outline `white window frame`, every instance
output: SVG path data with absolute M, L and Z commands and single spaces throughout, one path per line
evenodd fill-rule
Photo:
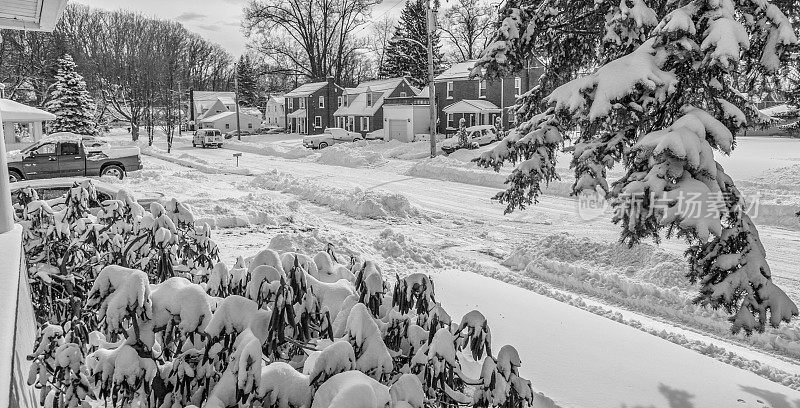
M 288 105 L 289 111 L 290 113 L 293 109 L 293 99 L 295 98 L 289 98 L 288 101 Z
M 454 117 L 452 113 L 448 113 L 447 116 L 447 128 L 453 128 L 454 122 Z
M 521 77 L 518 76 L 514 78 L 515 96 L 518 97 L 522 94 L 522 81 Z
M 364 131 L 368 132 L 369 131 L 370 119 L 369 117 L 361 117 L 361 131 Z
M 446 84 L 446 99 L 453 99 L 454 90 L 454 86 L 452 81 L 448 81 Z
M 405 92 L 400 92 L 399 96 L 402 97 L 407 97 L 407 93 Z
M 342 107 L 343 101 L 343 96 L 338 96 L 337 99 L 337 107 Z
M 318 104 L 319 108 L 325 108 L 325 97 L 322 95 L 321 94 L 318 98 Z
M 322 116 L 315 116 L 314 123 L 315 128 L 322 128 Z
M 479 98 L 485 99 L 487 97 L 486 92 L 487 94 L 487 83 L 485 79 L 483 80 L 478 80 L 478 92 Z
M 306 105 L 306 99 L 305 97 L 301 97 L 299 100 L 299 109 L 305 109 Z
M 373 104 L 373 94 L 370 92 L 369 91 L 366 95 L 366 105 L 367 107 L 371 107 Z

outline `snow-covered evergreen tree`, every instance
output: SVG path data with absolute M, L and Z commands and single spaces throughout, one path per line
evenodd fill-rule
M 238 97 L 240 105 L 251 107 L 257 106 L 258 102 L 257 82 L 255 68 L 252 59 L 247 55 L 242 55 L 239 60 L 236 73 L 238 81 Z
M 408 0 L 404 8 L 393 37 L 390 41 L 385 53 L 385 59 L 383 64 L 379 69 L 379 77 L 387 78 L 407 76 L 412 84 L 423 88 L 427 83 L 428 76 L 427 53 L 427 45 L 428 37 L 425 0 Z M 441 71 L 443 56 L 440 50 L 439 35 L 433 35 L 434 69 L 437 74 Z
M 584 65 L 573 64 L 572 74 L 598 61 L 603 64 L 593 72 L 560 85 L 544 96 L 540 88 L 522 96 L 515 107 L 519 126 L 495 148 L 476 159 L 480 165 L 497 169 L 509 161 L 517 164 L 508 180 L 509 188 L 495 196 L 512 211 L 537 201 L 543 183 L 557 179 L 556 151 L 576 126 L 582 131 L 574 140 L 572 166 L 575 170 L 574 194 L 602 191 L 617 211 L 612 220 L 622 227 L 621 241 L 633 244 L 648 236 L 657 240 L 662 232 L 688 240 L 689 280 L 700 283 L 700 293 L 695 302 L 715 308 L 722 307 L 732 314 L 732 331 L 762 331 L 768 323 L 774 327 L 798 314 L 797 305 L 772 282 L 764 248 L 746 209 L 745 200 L 714 156 L 714 151 L 729 155 L 735 147 L 735 132 L 758 117 L 756 109 L 746 97 L 747 89 L 737 89 L 731 75 L 739 70 L 774 75 L 798 41 L 787 15 L 767 0 L 696 0 L 677 2 L 633 0 L 616 3 L 597 2 L 576 12 L 576 3 L 565 0 L 512 0 L 504 4 L 494 42 L 487 49 L 475 73 L 483 68 L 491 75 L 519 69 L 544 40 L 558 38 L 559 33 L 577 31 L 564 28 L 564 13 L 576 16 L 574 25 L 602 19 L 605 33 L 592 54 L 580 49 L 567 50 L 569 41 L 552 47 L 559 50 L 551 58 L 560 61 L 572 51 Z M 625 176 L 609 184 L 605 172 L 620 161 L 625 166 Z
M 87 89 L 84 79 L 77 71 L 77 67 L 70 54 L 66 54 L 56 62 L 55 82 L 50 87 L 47 101 L 44 106 L 46 110 L 56 115 L 56 119 L 49 124 L 49 132 L 71 132 L 86 135 L 94 135 L 97 131 L 97 126 L 94 120 L 95 103 Z

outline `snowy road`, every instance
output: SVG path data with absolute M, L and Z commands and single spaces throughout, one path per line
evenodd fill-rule
M 502 207 L 489 200 L 497 189 L 453 182 L 411 177 L 403 173 L 413 164 L 403 160 L 392 160 L 376 168 L 346 168 L 322 164 L 307 160 L 292 160 L 244 152 L 239 165 L 257 175 L 275 170 L 311 180 L 325 187 L 354 188 L 402 194 L 425 215 L 405 220 L 355 219 L 325 206 L 298 204 L 292 196 L 280 192 L 250 189 L 248 183 L 258 177 L 202 173 L 148 158 L 149 163 L 168 168 L 179 179 L 149 173 L 142 181 L 133 177 L 127 182 L 150 186 L 162 183 L 174 195 L 189 198 L 194 206 L 216 207 L 212 212 L 226 213 L 228 207 L 238 206 L 251 213 L 268 202 L 269 212 L 276 214 L 291 212 L 291 222 L 316 231 L 314 239 L 297 245 L 317 245 L 326 240 L 383 257 L 393 271 L 403 273 L 404 267 L 428 270 L 439 263 L 516 282 L 536 280 L 526 272 L 513 272 L 501 263 L 521 245 L 537 246 L 552 241 L 554 233 L 567 239 L 566 244 L 608 242 L 615 242 L 618 228 L 603 218 L 582 222 L 577 216 L 574 199 L 556 196 L 544 196 L 540 205 L 504 217 Z M 553 378 L 543 379 L 542 366 L 528 367 L 535 384 L 541 378 L 541 390 L 566 407 L 601 406 L 649 407 L 674 406 L 665 392 L 684 391 L 697 396 L 683 406 L 705 407 L 733 405 L 713 405 L 713 393 L 704 395 L 703 390 L 675 380 L 684 372 L 706 369 L 712 372 L 731 370 L 721 389 L 742 391 L 736 406 L 785 408 L 800 407 L 800 396 L 797 392 L 632 328 L 625 331 L 636 332 L 648 346 L 642 349 L 645 360 L 652 344 L 679 350 L 669 376 L 652 367 L 664 364 L 661 359 L 652 358 L 659 364 L 642 366 L 643 375 L 634 382 L 624 383 L 632 372 L 618 374 L 623 383 L 611 381 L 598 370 L 593 378 L 574 379 L 582 390 L 569 389 L 568 366 Z M 587 298 L 592 293 L 579 293 L 590 302 L 621 314 L 627 320 L 635 320 L 672 333 L 681 333 L 690 339 L 713 344 L 751 360 L 760 360 L 784 372 L 797 373 L 797 366 L 750 344 L 726 343 L 693 327 L 674 327 L 638 313 L 636 307 L 626 311 L 626 305 L 600 298 Z M 772 228 L 762 228 L 762 236 L 768 249 L 775 277 L 797 300 L 797 262 L 791 249 L 800 238 L 796 232 Z M 254 252 L 284 227 L 278 226 L 220 230 L 215 238 L 223 248 L 234 248 L 239 252 Z M 177 144 L 174 156 L 187 154 L 218 166 L 234 166 L 233 151 L 194 149 L 185 144 Z M 666 252 L 651 251 L 677 271 L 683 266 L 681 242 L 665 242 Z M 493 327 L 495 332 L 508 334 L 511 328 L 529 326 L 534 318 L 528 309 L 512 320 L 509 314 Z M 429 261 L 397 260 L 404 256 L 387 242 L 399 235 L 404 236 L 403 251 L 418 251 L 435 260 L 432 266 Z M 622 325 L 562 303 L 562 307 L 586 319 L 604 321 L 600 334 Z M 481 291 L 470 289 L 479 297 L 474 301 L 484 308 L 496 303 L 489 290 L 508 286 L 492 280 L 494 285 Z M 571 261 L 591 258 L 577 248 L 575 254 L 555 254 Z M 528 338 L 517 334 L 499 338 L 521 346 Z M 605 395 L 602 403 L 588 404 L 579 395 Z M 535 303 L 546 299 L 528 290 L 517 289 Z M 531 350 L 553 352 L 545 340 L 544 350 L 534 346 Z M 457 317 L 461 312 L 457 303 L 450 301 Z M 525 361 L 536 361 L 537 356 L 529 354 Z M 758 406 L 755 395 L 766 401 Z M 585 350 L 573 350 L 578 355 L 585 356 Z M 387 239 L 384 230 L 388 228 L 392 231 Z M 638 367 L 632 360 L 627 367 Z M 680 361 L 691 361 L 687 367 Z M 596 249 L 587 245 L 589 253 Z

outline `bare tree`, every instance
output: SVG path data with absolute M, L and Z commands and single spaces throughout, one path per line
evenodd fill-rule
M 378 0 L 251 0 L 246 8 L 243 26 L 247 35 L 252 40 L 250 46 L 274 62 L 283 62 L 282 67 L 284 73 L 301 75 L 311 78 L 320 78 L 333 74 L 335 81 L 341 81 L 349 58 L 357 52 L 359 46 L 355 40 L 354 31 L 365 23 L 371 7 Z
M 394 32 L 394 28 L 396 24 L 396 20 L 389 15 L 385 15 L 384 17 L 372 23 L 370 27 L 369 40 L 369 51 L 374 54 L 375 65 L 379 67 L 383 65 L 385 56 L 385 51 L 389 44 Z
M 481 0 L 454 0 L 453 4 L 444 11 L 441 23 L 441 29 L 444 34 L 443 38 L 451 44 L 454 50 L 453 55 L 456 60 L 463 61 L 478 58 L 490 41 L 495 17 L 495 8 Z

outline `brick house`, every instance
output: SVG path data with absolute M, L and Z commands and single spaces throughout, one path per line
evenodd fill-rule
M 359 132 L 363 135 L 384 127 L 383 107 L 385 98 L 415 96 L 420 90 L 411 85 L 406 78 L 390 78 L 363 82 L 355 88 L 349 88 L 344 91 L 342 96 L 337 100 L 337 109 L 334 114 L 336 126 L 352 131 Z
M 337 109 L 337 101 L 342 94 L 344 89 L 336 84 L 331 77 L 324 80 L 304 84 L 284 95 L 285 103 L 285 123 L 289 132 L 309 135 L 320 134 L 327 128 L 334 125 L 334 113 Z
M 497 116 L 502 118 L 504 127 L 508 128 L 513 126 L 513 114 L 509 113 L 508 109 L 513 106 L 518 96 L 525 93 L 533 87 L 543 72 L 543 66 L 535 59 L 519 72 L 497 79 L 484 80 L 477 78 L 470 79 L 469 76 L 476 61 L 472 60 L 455 64 L 434 79 L 439 122 L 437 128 L 439 133 L 450 134 L 456 131 L 461 118 L 465 118 L 468 126 L 487 124 L 493 124 Z

